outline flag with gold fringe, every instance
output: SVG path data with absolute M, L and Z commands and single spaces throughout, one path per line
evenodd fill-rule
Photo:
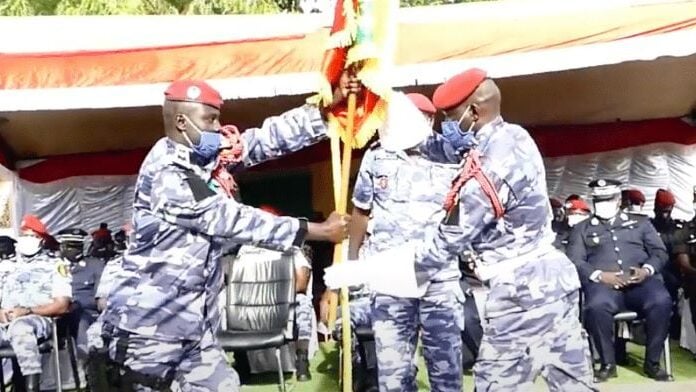
M 341 140 L 352 148 L 361 148 L 368 142 L 375 132 L 385 121 L 388 103 L 392 89 L 390 78 L 396 47 L 396 16 L 399 6 L 399 0 L 337 0 L 328 46 L 324 56 L 321 69 L 322 81 L 318 94 L 309 100 L 327 106 L 333 100 L 333 88 L 337 85 L 343 70 L 353 66 L 357 71 L 357 76 L 366 89 L 357 99 L 352 137 L 347 137 L 348 111 L 346 106 L 334 108 L 329 115 L 330 137 L 340 136 Z

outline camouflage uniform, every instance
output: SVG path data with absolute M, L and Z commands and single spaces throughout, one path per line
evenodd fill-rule
M 448 254 L 460 254 L 469 247 L 480 256 L 479 274 L 485 268 L 501 268 L 487 283 L 490 289 L 485 306 L 484 334 L 474 371 L 476 391 L 507 390 L 514 391 L 527 389 L 541 373 L 551 390 L 574 391 L 594 390 L 588 343 L 578 318 L 578 291 L 580 283 L 574 266 L 565 255 L 553 248 L 554 235 L 551 229 L 551 210 L 548 199 L 543 161 L 535 143 L 524 128 L 504 122 L 500 117 L 478 130 L 477 136 L 483 174 L 488 176 L 503 207 L 503 217 L 496 220 L 491 203 L 476 179 L 466 182 L 460 190 L 458 205 L 440 226 L 433 241 L 428 241 L 417 255 L 416 276 L 418 284 L 425 284 L 449 264 Z M 432 159 L 442 159 L 444 140 L 438 136 L 425 144 Z
M 158 386 L 168 385 L 176 377 L 184 390 L 237 390 L 239 383 L 237 375 L 227 364 L 225 356 L 215 336 L 220 326 L 218 297 L 223 285 L 223 273 L 221 263 L 223 245 L 231 241 L 285 251 L 302 244 L 304 233 L 300 220 L 288 217 L 278 217 L 241 204 L 224 194 L 213 191 L 209 185 L 214 162 L 202 168 L 191 160 L 191 149 L 165 138 L 157 142 L 145 159 L 136 182 L 133 220 L 134 236 L 123 258 L 123 270 L 135 273 L 112 288 L 104 317 L 104 333 L 110 335 L 109 355 L 116 363 L 125 364 L 123 380 L 130 378 L 144 390 L 146 384 Z M 326 134 L 325 124 L 317 107 L 305 106 L 266 120 L 260 129 L 249 129 L 242 133 L 245 167 L 278 157 L 324 139 Z
M 2 289 L 2 309 L 9 310 L 15 307 L 34 307 L 52 303 L 54 298 L 66 297 L 72 298 L 71 279 L 67 265 L 48 258 L 46 255 L 41 254 L 32 258 L 17 263 L 15 270 L 8 275 Z M 41 373 L 41 363 L 38 348 L 38 340 L 49 339 L 51 335 L 52 325 L 50 318 L 31 314 L 16 319 L 9 323 L 6 338 L 10 343 L 16 355 L 23 375 L 27 376 Z
M 463 327 L 463 295 L 458 283 L 460 271 L 453 255 L 444 255 L 452 262 L 429 279 L 430 285 L 422 298 L 399 298 L 382 294 L 374 294 L 372 304 L 372 317 L 377 353 L 379 386 L 381 391 L 417 391 L 416 379 L 415 352 L 419 326 L 422 330 L 423 349 L 432 391 L 450 391 L 462 389 L 461 334 Z M 444 215 L 442 205 L 450 183 L 456 172 L 456 166 L 439 164 L 427 161 L 422 156 L 401 151 L 396 152 L 388 151 L 375 144 L 368 150 L 363 159 L 354 190 L 353 203 L 356 207 L 372 212 L 372 234 L 366 242 L 365 254 L 368 255 L 401 245 L 409 241 L 423 239 L 424 226 L 442 219 Z
M 297 340 L 310 340 L 312 336 L 312 319 L 314 312 L 314 310 L 311 297 L 306 294 L 300 293 L 295 295 L 297 304 L 295 308 L 295 321 L 297 336 Z

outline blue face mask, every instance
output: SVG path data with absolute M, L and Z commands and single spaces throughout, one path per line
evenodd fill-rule
M 474 134 L 471 130 L 476 122 L 473 122 L 467 131 L 463 132 L 460 127 L 461 121 L 468 111 L 468 108 L 461 117 L 459 121 L 447 120 L 441 122 L 441 126 L 442 134 L 446 141 L 454 148 L 457 153 L 461 153 L 474 147 L 478 144 L 475 138 Z
M 188 142 L 196 158 L 201 164 L 206 165 L 215 159 L 218 155 L 222 140 L 220 133 L 213 130 L 202 130 L 197 126 L 187 117 L 185 117 L 188 121 L 200 135 L 198 144 L 193 144 L 186 133 L 182 133 Z

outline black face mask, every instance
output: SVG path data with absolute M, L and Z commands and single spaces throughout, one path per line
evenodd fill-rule
M 77 262 L 83 259 L 83 250 L 80 248 L 71 247 L 69 248 L 65 248 L 61 251 L 61 255 L 65 258 L 72 262 Z

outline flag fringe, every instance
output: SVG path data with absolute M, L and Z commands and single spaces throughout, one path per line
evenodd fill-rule
M 356 11 L 354 8 L 352 0 L 348 0 L 343 2 L 343 14 L 345 22 L 345 26 L 344 29 L 331 35 L 328 40 L 328 49 L 344 47 L 350 46 L 355 40 L 358 28 L 356 17 Z
M 371 140 L 378 128 L 384 125 L 387 116 L 388 102 L 381 98 L 375 105 L 373 110 L 362 122 L 357 132 L 353 135 L 352 140 L 348 143 L 346 131 L 338 118 L 329 113 L 328 131 L 327 133 L 330 138 L 340 137 L 343 142 L 348 144 L 351 148 L 356 149 L 362 148 Z

